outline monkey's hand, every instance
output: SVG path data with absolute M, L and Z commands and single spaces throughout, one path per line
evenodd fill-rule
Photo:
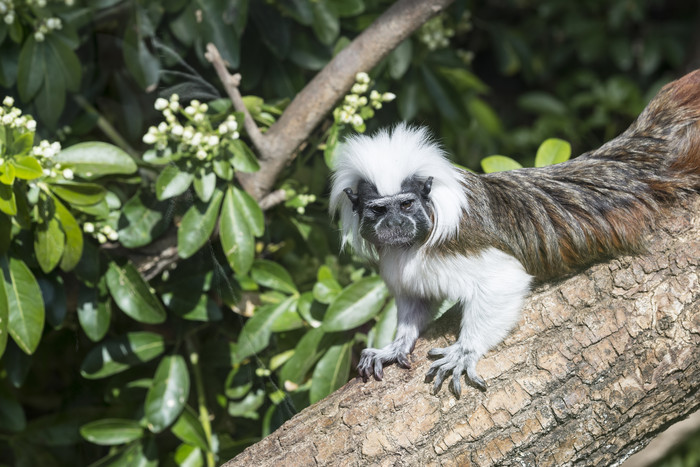
M 369 348 L 362 351 L 360 361 L 357 368 L 360 375 L 365 383 L 372 375 L 377 381 L 381 381 L 383 377 L 383 369 L 384 365 L 396 362 L 402 367 L 407 369 L 411 367 L 408 359 L 407 354 L 397 349 L 393 345 L 389 345 L 381 349 Z
M 461 394 L 461 385 L 460 381 L 462 373 L 466 372 L 466 377 L 468 382 L 477 388 L 482 391 L 486 391 L 486 385 L 483 379 L 477 375 L 475 367 L 480 357 L 474 351 L 464 350 L 460 344 L 457 343 L 445 348 L 435 348 L 429 351 L 428 356 L 440 358 L 432 364 L 426 376 L 426 383 L 435 379 L 432 392 L 437 393 L 449 373 L 452 372 L 452 380 L 449 388 L 458 399 Z

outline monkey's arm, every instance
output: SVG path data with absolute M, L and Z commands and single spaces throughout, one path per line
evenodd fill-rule
M 393 342 L 381 349 L 368 348 L 362 351 L 358 371 L 365 382 L 372 376 L 377 380 L 381 380 L 383 376 L 383 365 L 395 362 L 405 368 L 411 367 L 407 357 L 412 351 L 419 335 L 431 318 L 434 304 L 429 300 L 396 294 L 396 302 L 398 319 L 396 335 Z

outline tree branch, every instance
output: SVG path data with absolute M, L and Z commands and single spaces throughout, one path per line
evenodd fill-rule
M 256 465 L 297 465 L 394 465 L 523 465 L 554 466 L 575 464 L 608 465 L 621 461 L 648 443 L 659 431 L 700 408 L 700 270 L 700 200 L 697 196 L 685 209 L 677 208 L 663 217 L 649 240 L 650 250 L 645 256 L 619 258 L 593 267 L 576 276 L 535 290 L 527 303 L 519 328 L 478 364 L 477 370 L 488 382 L 486 393 L 468 387 L 458 402 L 446 389 L 433 396 L 423 378 L 431 362 L 426 355 L 430 348 L 444 346 L 455 338 L 459 317 L 445 315 L 418 344 L 412 355 L 413 368 L 407 371 L 394 365 L 386 368 L 384 381 L 363 383 L 358 378 L 320 402 L 302 411 L 272 434 L 227 463 L 226 467 Z
M 266 133 L 251 139 L 261 159 L 261 170 L 245 177 L 246 189 L 256 200 L 260 200 L 270 192 L 281 171 L 292 158 L 295 151 L 332 109 L 335 104 L 349 91 L 358 72 L 370 70 L 390 52 L 426 21 L 450 5 L 455 0 L 435 0 L 428 2 L 421 0 L 399 0 L 331 60 L 296 96 L 277 121 Z M 240 96 L 221 60 L 217 60 L 213 49 L 208 48 L 211 54 L 208 58 L 217 68 L 217 72 L 232 100 Z M 246 116 L 246 130 L 250 133 Z

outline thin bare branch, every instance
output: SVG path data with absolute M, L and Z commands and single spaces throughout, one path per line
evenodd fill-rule
M 244 114 L 244 126 L 253 144 L 262 158 L 266 158 L 263 136 L 243 101 L 242 96 L 238 88 L 242 76 L 238 73 L 234 74 L 230 74 L 223 59 L 215 45 L 208 42 L 205 57 L 214 67 L 228 95 L 232 102 L 234 109 Z

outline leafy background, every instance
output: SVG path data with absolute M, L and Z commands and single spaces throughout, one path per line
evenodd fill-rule
M 397 308 L 377 274 L 347 252 L 340 255 L 336 228 L 329 222 L 326 203 L 328 172 L 337 143 L 345 135 L 405 120 L 428 125 L 462 167 L 488 171 L 555 163 L 595 147 L 622 131 L 660 86 L 698 62 L 697 7 L 694 3 L 633 0 L 570 2 L 559 0 L 458 1 L 394 50 L 337 108 L 277 181 L 288 199 L 265 213 L 237 184 L 236 177 L 259 167 L 242 126 L 242 115 L 233 113 L 203 52 L 212 41 L 232 68 L 241 72 L 246 105 L 260 127 L 269 128 L 291 99 L 330 59 L 392 3 L 380 0 L 176 0 L 0 1 L 0 86 L 15 102 L 2 108 L 6 116 L 16 107 L 25 112 L 2 121 L 0 136 L 0 364 L 0 462 L 9 465 L 216 465 L 268 434 L 302 408 L 326 396 L 352 377 L 360 348 L 381 345 L 393 339 Z M 169 236 L 176 237 L 178 261 L 155 273 L 143 265 Z M 690 443 L 667 461 L 671 465 L 697 465 L 698 450 Z M 200 155 L 187 137 L 188 126 L 205 138 L 207 150 Z

